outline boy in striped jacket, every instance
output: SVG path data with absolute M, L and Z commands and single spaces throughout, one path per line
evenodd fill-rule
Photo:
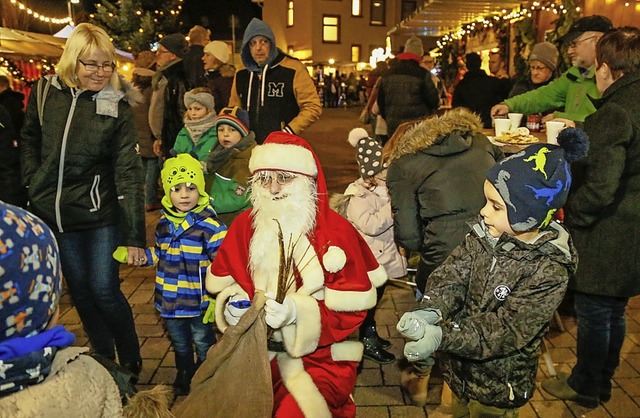
M 203 170 L 198 160 L 189 154 L 180 154 L 165 161 L 161 174 L 165 195 L 162 200 L 163 212 L 155 231 L 155 246 L 146 250 L 147 265 L 156 265 L 155 305 L 164 321 L 174 349 L 177 375 L 173 385 L 177 395 L 189 394 L 191 379 L 198 365 L 205 360 L 207 351 L 216 341 L 213 325 L 205 322 L 205 314 L 210 302 L 203 284 L 207 268 L 213 262 L 228 228 L 220 221 L 211 205 L 211 199 L 206 192 Z M 194 362 L 194 345 L 197 358 Z

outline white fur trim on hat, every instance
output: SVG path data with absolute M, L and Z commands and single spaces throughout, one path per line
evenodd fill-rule
M 315 178 L 318 173 L 318 169 L 316 165 L 315 159 L 311 151 L 301 146 L 291 144 L 269 143 L 265 143 L 254 148 L 249 162 L 249 169 L 252 174 L 261 170 L 277 170 L 290 172 L 310 176 Z
M 369 135 L 366 130 L 360 127 L 352 129 L 349 133 L 348 137 L 348 141 L 353 147 L 357 147 L 356 146 L 361 139 L 367 138 L 370 136 Z
M 331 273 L 335 273 L 339 271 L 343 268 L 346 263 L 346 255 L 344 251 L 340 248 L 336 246 L 330 246 L 327 251 L 323 256 L 322 262 L 326 270 Z

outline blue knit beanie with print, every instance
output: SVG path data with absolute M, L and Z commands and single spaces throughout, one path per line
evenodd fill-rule
M 46 329 L 56 309 L 59 299 L 61 287 L 61 270 L 58 246 L 51 230 L 41 219 L 23 209 L 0 201 L 0 342 L 15 337 L 30 337 Z
M 558 145 L 544 144 L 534 144 L 511 156 L 499 162 L 490 169 L 487 174 L 487 179 L 496 189 L 506 204 L 509 223 L 513 230 L 517 232 L 529 231 L 547 226 L 551 220 L 555 212 L 565 204 L 571 183 L 570 163 L 587 155 L 589 143 L 587 135 L 581 130 L 574 128 L 565 128 L 558 136 Z

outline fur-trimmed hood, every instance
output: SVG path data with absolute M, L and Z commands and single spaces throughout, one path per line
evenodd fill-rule
M 479 116 L 464 108 L 458 108 L 447 111 L 443 116 L 434 116 L 426 118 L 407 130 L 401 139 L 391 146 L 388 152 L 388 163 L 405 155 L 423 152 L 433 155 L 448 155 L 458 153 L 468 149 L 471 145 L 474 134 L 482 130 L 482 122 Z

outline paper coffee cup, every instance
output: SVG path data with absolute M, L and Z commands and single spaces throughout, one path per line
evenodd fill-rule
M 502 135 L 505 131 L 509 131 L 511 128 L 511 120 L 503 118 L 499 119 L 500 118 L 496 118 L 495 121 L 495 136 L 498 137 Z
M 520 125 L 523 117 L 523 113 L 508 113 L 508 118 L 511 122 L 510 130 L 514 130 L 521 126 Z
M 557 145 L 557 137 L 559 133 L 565 126 L 564 122 L 552 121 L 547 121 L 546 124 L 546 131 L 547 143 Z

